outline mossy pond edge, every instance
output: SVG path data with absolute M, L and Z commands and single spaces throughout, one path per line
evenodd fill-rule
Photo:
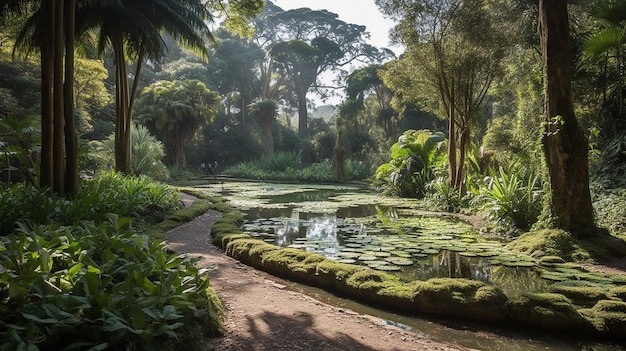
M 294 248 L 281 248 L 243 233 L 241 227 L 245 216 L 239 210 L 225 211 L 223 217 L 214 224 L 211 232 L 214 244 L 220 247 L 229 255 L 250 266 L 277 276 L 323 289 L 337 295 L 407 315 L 431 316 L 524 328 L 567 333 L 581 333 L 594 337 L 622 340 L 626 339 L 626 289 L 623 284 L 607 289 L 584 286 L 560 286 L 556 284 L 547 292 L 531 292 L 508 296 L 498 288 L 479 281 L 460 278 L 437 278 L 421 281 L 402 282 L 396 275 L 358 265 L 336 262 L 321 255 Z M 559 274 L 554 274 L 554 281 L 575 273 L 576 268 L 557 262 L 543 262 L 547 265 L 557 266 Z

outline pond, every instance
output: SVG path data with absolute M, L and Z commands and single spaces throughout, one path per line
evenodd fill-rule
M 504 242 L 496 237 L 483 236 L 465 219 L 454 215 L 432 212 L 420 201 L 382 196 L 352 187 L 247 183 L 225 183 L 207 186 L 207 190 L 225 197 L 245 214 L 244 232 L 277 246 L 296 248 L 321 254 L 335 261 L 361 265 L 395 274 L 405 281 L 422 280 L 437 277 L 465 278 L 478 280 L 499 287 L 510 297 L 524 291 L 545 292 L 552 284 L 567 284 L 571 281 L 580 286 L 582 281 L 590 285 L 598 284 L 613 285 L 626 284 L 624 276 L 609 277 L 584 271 L 570 265 L 540 265 L 532 257 L 508 250 Z M 608 345 L 591 348 L 598 350 L 612 350 Z M 562 349 L 554 346 L 544 349 Z

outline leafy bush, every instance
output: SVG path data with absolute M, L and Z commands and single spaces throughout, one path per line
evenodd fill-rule
M 165 156 L 165 152 L 163 144 L 155 136 L 151 135 L 148 129 L 141 125 L 133 124 L 131 131 L 131 163 L 130 165 L 131 173 L 138 176 L 143 175 L 159 180 L 166 180 L 169 176 L 167 168 L 162 161 Z M 107 168 L 115 163 L 114 157 L 115 153 L 115 136 L 112 134 L 103 141 L 95 141 L 91 142 L 94 157 L 100 165 L 101 169 Z
M 525 177 L 514 171 L 508 173 L 501 168 L 498 174 L 493 173 L 488 179 L 486 187 L 482 187 L 479 194 L 474 201 L 480 206 L 482 210 L 486 211 L 492 220 L 502 223 L 511 224 L 522 230 L 528 230 L 536 221 L 541 212 L 542 200 L 542 193 L 539 176 L 530 174 Z
M 597 221 L 599 226 L 606 227 L 614 234 L 626 239 L 626 189 L 619 188 L 604 190 L 598 194 L 594 194 L 594 201 L 593 203 Z
M 426 188 L 429 192 L 427 199 L 430 204 L 432 204 L 435 209 L 442 210 L 448 212 L 459 212 L 462 204 L 462 200 L 458 189 L 450 185 L 450 183 L 446 178 L 439 177 L 426 185 Z
M 215 298 L 210 298 L 209 279 L 196 268 L 192 259 L 167 252 L 163 242 L 151 242 L 146 238 L 126 229 L 129 220 L 109 215 L 109 220 L 99 225 L 87 221 L 70 226 L 44 225 L 30 229 L 21 223 L 17 233 L 0 238 L 0 297 L 4 303 L 0 306 L 0 349 L 28 350 L 35 349 L 92 350 L 115 349 L 172 349 L 174 344 L 192 340 L 192 335 L 186 335 L 195 323 L 208 333 L 221 332 L 219 313 L 223 310 Z
M 329 183 L 338 182 L 334 165 L 329 159 L 316 163 L 305 166 L 301 160 L 300 155 L 292 152 L 279 152 L 273 156 L 264 156 L 256 161 L 241 164 L 228 168 L 225 173 L 232 176 L 250 179 L 284 181 L 300 181 L 318 183 Z M 367 178 L 370 174 L 368 167 L 363 162 L 353 161 L 349 160 L 346 164 L 346 171 L 350 180 L 358 180 Z
M 42 192 L 34 187 L 17 184 L 10 188 L 0 191 L 0 212 L 4 214 L 0 219 L 0 235 L 6 235 L 12 231 L 18 221 L 24 221 L 35 224 L 43 224 L 54 222 L 69 226 L 79 220 L 87 220 L 99 222 L 105 220 L 107 214 L 114 213 L 120 216 L 130 216 L 136 218 L 143 218 L 147 216 L 153 216 L 178 207 L 180 203 L 178 192 L 173 188 L 153 181 L 146 177 L 129 177 L 113 172 L 103 172 L 96 175 L 94 179 L 83 181 L 75 197 L 71 200 L 58 197 L 46 192 Z
M 414 130 L 408 130 L 399 138 L 397 143 L 393 144 L 390 150 L 390 161 L 380 166 L 376 172 L 376 179 L 382 186 L 385 193 L 406 197 L 415 197 L 420 198 L 424 196 L 426 191 L 426 186 L 434 177 L 434 172 L 433 167 L 440 163 L 443 156 L 442 147 L 444 140 L 442 135 L 425 130 L 416 131 Z

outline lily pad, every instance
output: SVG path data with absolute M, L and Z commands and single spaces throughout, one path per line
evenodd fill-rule
M 408 266 L 413 265 L 414 262 L 412 260 L 400 257 L 388 257 L 384 260 L 398 266 Z

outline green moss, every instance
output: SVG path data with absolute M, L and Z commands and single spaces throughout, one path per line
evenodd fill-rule
M 584 330 L 586 325 L 586 321 L 573 305 L 571 300 L 562 294 L 550 293 L 524 293 L 518 298 L 513 300 L 509 300 L 504 307 L 506 312 L 511 320 L 521 323 L 532 328 L 542 328 L 552 330 L 570 331 L 573 330 Z
M 626 302 L 613 300 L 600 300 L 592 309 L 597 312 L 614 313 L 619 313 L 626 314 Z
M 373 270 L 363 270 L 353 273 L 346 281 L 348 286 L 361 290 L 376 291 L 393 286 L 400 285 L 399 279 L 393 275 Z
M 533 257 L 540 258 L 538 257 L 548 256 L 571 257 L 574 250 L 573 240 L 571 234 L 562 230 L 550 229 L 545 229 L 537 231 L 532 231 L 524 234 L 507 245 L 509 249 L 525 253 Z
M 262 260 L 263 260 L 263 258 L 267 253 L 281 250 L 280 248 L 274 245 L 269 244 L 261 240 L 256 239 L 254 240 L 257 240 L 257 245 L 251 247 L 249 251 L 249 255 L 253 257 L 256 257 Z
M 612 289 L 608 292 L 608 296 L 612 298 L 619 299 L 626 302 L 626 285 L 621 285 L 623 286 L 619 286 Z
M 204 330 L 206 332 L 211 336 L 223 335 L 225 331 L 224 321 L 225 311 L 224 307 L 219 298 L 215 290 L 210 286 L 205 291 L 207 298 L 207 303 L 206 308 L 208 316 L 208 324 Z
M 341 263 L 336 262 L 331 260 L 325 260 L 320 262 L 316 266 L 317 274 L 332 275 L 334 280 L 335 279 L 342 282 L 357 272 L 365 270 L 365 268 L 358 266 L 349 264 Z
M 453 293 L 460 293 L 460 296 L 468 296 L 474 297 L 474 293 L 480 288 L 485 286 L 485 284 L 478 281 L 466 279 L 442 278 L 436 278 L 423 282 L 416 282 L 415 291 L 418 294 L 428 293 L 429 294 L 440 294 L 449 295 Z
M 413 297 L 414 291 L 413 287 L 408 284 L 403 284 L 401 285 L 391 285 L 387 287 L 381 289 L 377 294 L 381 296 L 392 297 L 409 301 L 412 301 Z
M 501 290 L 495 287 L 491 286 L 483 286 L 478 288 L 475 293 L 474 300 L 478 302 L 487 301 L 500 301 L 503 303 L 507 299 Z
M 565 260 L 559 256 L 543 256 L 545 257 L 541 257 L 538 262 L 541 265 L 550 265 L 554 264 L 565 263 Z
M 575 305 L 584 306 L 593 306 L 599 301 L 608 297 L 603 289 L 598 287 L 580 286 L 574 286 L 554 285 L 549 288 L 551 293 L 559 294 L 564 296 L 571 300 Z
M 601 300 L 593 308 L 589 309 L 581 310 L 581 312 L 588 321 L 594 326 L 596 330 L 603 332 L 605 335 L 621 337 L 622 339 L 626 332 L 626 303 L 620 301 L 608 300 Z
M 250 257 L 250 250 L 259 246 L 266 245 L 270 245 L 260 240 L 252 238 L 242 238 L 236 239 L 230 241 L 226 244 L 225 251 L 228 255 L 235 258 Z

